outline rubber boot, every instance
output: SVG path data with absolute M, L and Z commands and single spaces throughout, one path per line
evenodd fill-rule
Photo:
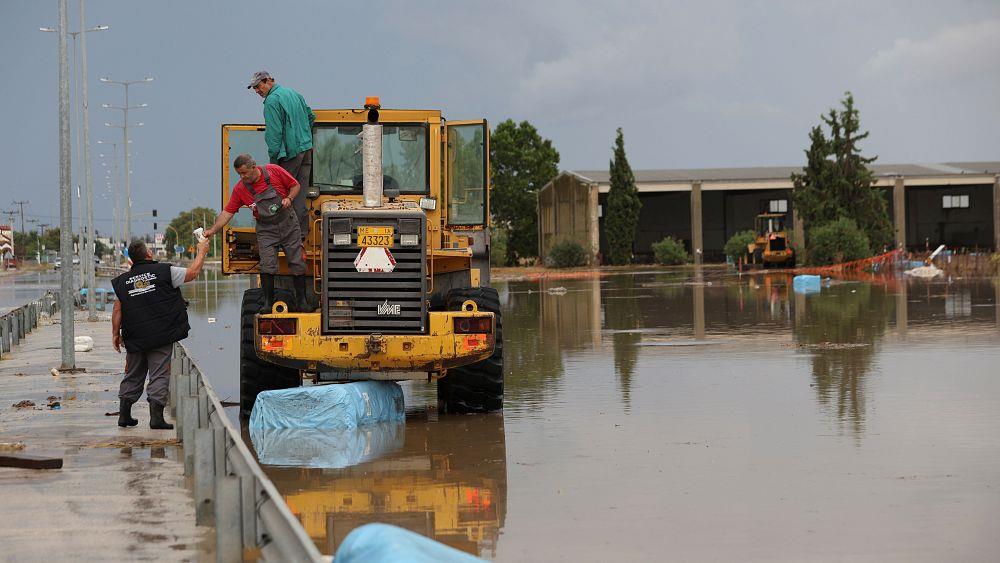
M 135 426 L 139 423 L 137 419 L 132 418 L 131 413 L 131 408 L 134 403 L 134 401 L 120 397 L 120 404 L 118 424 L 121 427 L 130 427 Z
M 167 423 L 164 418 L 164 405 L 149 401 L 150 413 L 150 429 L 157 429 L 170 430 L 175 427 L 171 424 Z
M 264 292 L 264 303 L 260 311 L 261 314 L 271 314 L 274 301 L 274 274 L 260 274 L 261 286 Z
M 295 310 L 299 312 L 310 312 L 309 302 L 307 301 L 306 294 L 306 276 L 295 276 L 293 279 L 293 283 L 295 306 Z

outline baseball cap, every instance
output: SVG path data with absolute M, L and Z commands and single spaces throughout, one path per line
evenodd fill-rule
M 246 89 L 254 88 L 257 84 L 264 80 L 268 79 L 272 79 L 272 77 L 268 71 L 262 70 L 254 73 L 249 84 Z

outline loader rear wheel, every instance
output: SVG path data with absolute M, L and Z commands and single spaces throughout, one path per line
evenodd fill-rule
M 256 353 L 254 343 L 254 328 L 255 316 L 264 304 L 263 289 L 253 288 L 245 291 L 242 302 L 241 311 L 240 376 L 240 417 L 249 418 L 258 393 L 263 391 L 296 387 L 301 386 L 301 378 L 298 370 L 275 365 L 260 359 Z M 275 300 L 282 300 L 288 303 L 292 303 L 293 294 L 287 290 L 275 289 Z
M 479 310 L 493 312 L 496 319 L 495 348 L 493 353 L 489 358 L 473 364 L 448 370 L 447 376 L 437 381 L 437 392 L 439 409 L 445 412 L 456 413 L 479 413 L 500 410 L 503 406 L 503 395 L 504 381 L 502 323 L 498 291 L 494 288 L 480 287 L 478 288 L 455 288 L 449 291 L 446 300 L 447 310 L 458 311 L 465 300 L 473 300 L 477 305 Z

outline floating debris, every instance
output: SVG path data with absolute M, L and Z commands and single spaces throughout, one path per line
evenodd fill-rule
M 32 408 L 36 406 L 35 402 L 28 400 L 23 400 L 19 402 L 12 405 L 15 409 L 23 409 Z
M 149 447 L 180 446 L 180 439 L 156 439 L 137 437 L 122 437 L 121 439 L 84 445 L 85 447 L 92 448 L 114 448 L 137 447 Z
M 932 265 L 928 265 L 911 269 L 904 272 L 905 275 L 922 278 L 932 278 L 943 274 L 943 271 Z

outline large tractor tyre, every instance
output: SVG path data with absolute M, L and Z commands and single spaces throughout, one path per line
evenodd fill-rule
M 488 358 L 476 363 L 448 370 L 447 376 L 437 381 L 437 392 L 439 409 L 451 413 L 478 413 L 502 410 L 504 381 L 502 323 L 498 291 L 494 288 L 486 287 L 477 288 L 455 288 L 449 291 L 446 300 L 447 311 L 460 311 L 463 303 L 468 300 L 474 301 L 480 311 L 494 312 L 496 321 L 495 344 L 494 353 Z
M 301 385 L 301 378 L 298 370 L 275 365 L 260 359 L 256 354 L 254 342 L 254 328 L 255 316 L 264 304 L 263 290 L 259 288 L 245 290 L 241 306 L 240 377 L 240 417 L 249 418 L 259 391 L 264 391 L 297 387 Z M 274 299 L 292 303 L 293 293 L 276 288 Z

